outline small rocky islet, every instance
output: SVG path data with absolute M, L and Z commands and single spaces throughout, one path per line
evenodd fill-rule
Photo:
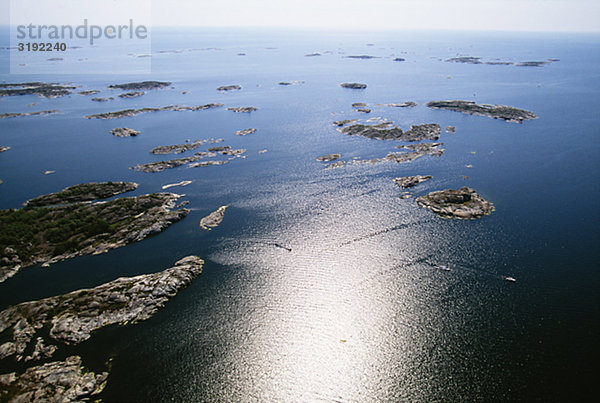
M 156 147 L 149 151 L 153 154 L 168 154 L 173 153 L 178 154 L 187 151 L 196 149 L 207 143 L 210 144 L 220 143 L 224 141 L 224 139 L 209 139 L 202 139 L 191 142 L 180 144 L 161 146 Z
M 559 59 L 548 59 L 544 61 L 525 61 L 521 62 L 503 61 L 499 59 L 495 58 L 487 61 L 483 61 L 481 57 L 467 56 L 459 56 L 457 57 L 453 57 L 445 60 L 446 62 L 479 65 L 508 66 L 513 65 L 517 67 L 541 67 L 550 63 L 559 61 Z
M 210 230 L 218 226 L 222 221 L 224 217 L 225 212 L 228 206 L 221 206 L 215 211 L 206 216 L 201 219 L 199 225 L 202 229 L 206 230 Z
M 78 94 L 85 96 L 94 95 L 100 93 L 100 91 L 98 90 L 86 90 L 82 91 L 79 91 Z
M 258 130 L 255 128 L 249 128 L 247 129 L 239 130 L 235 132 L 235 135 L 242 136 L 255 133 Z
M 120 127 L 122 128 L 115 128 L 110 131 L 110 132 L 113 136 L 120 137 L 133 137 L 137 136 L 141 133 L 140 132 L 130 128 L 124 127 Z
M 220 146 L 216 147 L 211 147 L 206 151 L 201 151 L 197 152 L 192 156 L 161 161 L 139 164 L 129 168 L 135 171 L 154 173 L 188 164 L 188 168 L 204 167 L 224 165 L 230 161 L 223 160 L 199 161 L 205 158 L 211 158 L 219 155 L 228 156 L 232 158 L 244 158 L 243 154 L 248 150 L 244 149 L 233 149 L 229 146 Z M 223 141 L 223 139 L 211 139 L 207 140 L 198 140 L 194 142 L 169 146 L 160 146 L 149 151 L 153 154 L 168 154 L 172 152 L 181 153 L 198 148 L 206 143 L 218 143 Z
M 108 112 L 84 116 L 88 119 L 105 119 L 103 120 L 135 116 L 144 113 L 167 111 L 196 111 L 222 107 L 224 104 L 216 103 L 212 103 L 208 104 L 195 106 L 182 106 L 172 105 L 161 107 L 148 107 L 137 109 L 130 109 L 112 112 Z
M 47 116 L 55 114 L 59 112 L 58 110 L 45 110 L 43 111 L 28 112 L 18 113 L 6 113 L 0 114 L 0 119 L 9 118 L 21 117 L 32 116 Z
M 416 186 L 416 185 L 425 181 L 433 178 L 433 176 L 429 175 L 416 175 L 414 176 L 408 176 L 395 178 L 393 181 L 399 186 L 403 188 L 410 188 Z
M 362 83 L 352 83 L 344 82 L 346 83 L 342 83 L 339 85 L 343 88 L 352 89 L 366 89 L 367 87 L 367 85 Z
M 426 104 L 427 107 L 434 109 L 441 109 L 459 112 L 466 114 L 484 116 L 516 123 L 522 123 L 524 120 L 537 119 L 537 115 L 535 113 L 525 110 L 503 105 L 498 105 L 478 104 L 473 101 L 455 100 L 449 101 L 433 101 Z
M 134 98 L 142 96 L 146 93 L 142 91 L 134 91 L 132 92 L 128 92 L 118 95 L 118 97 L 127 99 L 132 98 Z
M 7 96 L 36 95 L 47 98 L 57 98 L 71 94 L 76 87 L 71 85 L 63 85 L 56 83 L 30 82 L 26 82 L 24 83 L 0 83 L 0 97 Z
M 250 106 L 246 106 L 248 107 L 228 107 L 227 110 L 232 111 L 238 113 L 250 113 L 258 110 L 258 108 Z
M 332 153 L 334 154 L 330 154 L 318 157 L 316 160 L 320 162 L 330 162 L 338 160 L 340 157 L 341 159 L 341 154 L 337 153 Z
M 140 82 L 134 82 L 121 84 L 117 84 L 109 85 L 108 88 L 113 89 L 117 89 L 129 91 L 147 90 L 156 89 L 160 89 L 165 88 L 171 85 L 171 82 L 149 81 L 144 81 Z
M 417 198 L 416 203 L 421 207 L 427 208 L 437 215 L 443 218 L 474 219 L 484 217 L 482 216 L 491 214 L 495 209 L 494 205 L 477 194 L 474 189 L 467 187 L 463 187 L 457 190 L 455 189 L 448 189 L 439 191 L 435 191 L 423 196 Z
M 232 91 L 241 90 L 242 87 L 239 85 L 224 85 L 226 86 L 221 86 L 216 89 L 217 91 L 222 92 L 227 92 Z

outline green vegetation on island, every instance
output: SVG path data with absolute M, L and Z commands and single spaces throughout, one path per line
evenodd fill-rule
M 75 86 L 60 85 L 56 83 L 28 82 L 23 83 L 0 83 L 0 97 L 5 96 L 36 95 L 42 96 L 48 98 L 56 98 L 71 94 L 72 90 L 76 88 Z
M 52 207 L 35 208 L 28 206 L 21 209 L 0 210 L 0 282 L 10 278 L 22 268 L 38 263 L 46 265 L 77 256 L 102 253 L 143 239 L 164 230 L 172 224 L 184 218 L 190 212 L 185 209 L 171 210 L 180 196 L 172 193 L 155 193 L 136 197 L 122 198 L 100 203 L 77 203 Z M 83 197 L 84 193 L 79 196 L 71 195 L 75 199 Z M 61 196 L 50 196 L 53 200 Z
M 91 201 L 95 200 L 104 199 L 126 192 L 135 190 L 139 185 L 135 183 L 121 182 L 106 182 L 102 183 L 89 183 L 81 184 L 69 187 L 59 192 L 49 194 L 40 196 L 25 202 L 25 206 L 32 207 L 40 207 L 79 202 Z
M 107 88 L 116 89 L 126 90 L 128 91 L 141 90 L 158 89 L 167 87 L 171 85 L 171 82 L 147 81 L 137 82 L 111 85 Z

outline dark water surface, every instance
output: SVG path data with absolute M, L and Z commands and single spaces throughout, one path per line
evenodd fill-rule
M 87 366 L 100 371 L 112 356 L 112 372 L 102 398 L 106 401 L 397 401 L 558 400 L 591 397 L 597 373 L 600 306 L 599 289 L 600 111 L 600 37 L 580 35 L 397 33 L 362 34 L 167 30 L 153 33 L 153 51 L 183 49 L 182 53 L 154 53 L 152 76 L 0 76 L 6 82 L 32 81 L 73 82 L 107 97 L 121 93 L 105 88 L 110 84 L 151 79 L 173 81 L 173 89 L 147 91 L 143 97 L 96 103 L 76 94 L 54 100 L 29 96 L 0 98 L 0 113 L 59 108 L 58 116 L 0 119 L 0 145 L 12 147 L 0 157 L 0 208 L 18 207 L 27 199 L 81 182 L 124 180 L 139 182 L 138 194 L 160 191 L 162 185 L 192 179 L 192 185 L 169 190 L 186 194 L 192 213 L 160 235 L 102 255 L 77 258 L 47 268 L 31 267 L 0 285 L 0 307 L 104 283 L 118 277 L 163 270 L 185 255 L 197 254 L 207 261 L 202 275 L 151 319 L 138 325 L 105 329 L 71 351 L 82 355 Z M 407 129 L 413 124 L 434 123 L 457 126 L 456 133 L 442 135 L 443 157 L 426 156 L 405 164 L 352 165 L 352 157 L 381 158 L 402 143 L 345 136 L 334 130 L 333 119 L 384 117 Z M 402 190 L 391 181 L 395 177 L 417 174 L 435 176 L 412 191 L 415 197 L 434 190 L 471 186 L 497 207 L 492 215 L 473 221 L 444 220 L 400 197 Z M 213 137 L 248 153 L 224 166 L 190 169 L 183 167 L 156 173 L 132 172 L 128 166 L 167 158 L 147 153 L 155 146 Z M 426 101 L 458 98 L 533 110 L 540 118 L 520 124 L 425 108 Z M 163 112 L 113 120 L 86 120 L 83 115 L 130 108 L 176 104 L 197 105 L 213 102 L 260 108 L 251 114 L 236 114 L 223 108 L 196 112 Z M 442 61 L 458 55 L 519 62 L 555 58 L 561 61 L 537 67 L 456 64 Z M 221 225 L 208 233 L 197 227 L 200 219 L 223 204 L 230 206 Z M 369 116 L 353 111 L 352 102 L 385 103 L 417 101 L 415 109 L 375 106 Z M 345 168 L 325 170 L 315 157 L 338 151 L 349 163 Z M 114 138 L 108 130 L 126 126 L 143 132 L 136 138 Z M 367 82 L 365 91 L 342 89 L 340 82 Z M 241 84 L 241 92 L 217 93 L 216 86 Z M 381 57 L 369 60 L 348 59 L 342 56 L 367 54 Z M 252 127 L 259 131 L 241 138 L 233 132 Z M 517 284 L 503 282 L 502 275 L 516 276 Z M 441 264 L 452 267 L 448 273 L 434 268 Z M 305 81 L 282 87 L 278 81 Z M 304 57 L 316 51 L 323 56 Z

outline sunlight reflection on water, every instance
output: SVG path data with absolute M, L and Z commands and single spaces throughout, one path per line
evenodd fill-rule
M 433 287 L 424 268 L 436 274 L 427 262 L 431 254 L 424 215 L 410 203 L 389 194 L 368 192 L 378 183 L 366 183 L 361 186 L 354 185 L 337 193 L 335 201 L 324 197 L 328 191 L 319 192 L 309 186 L 304 192 L 294 194 L 284 203 L 294 206 L 295 218 L 284 227 L 273 225 L 265 232 L 247 234 L 247 240 L 224 246 L 223 251 L 210 257 L 218 263 L 239 266 L 244 278 L 237 292 L 245 296 L 249 304 L 244 332 L 246 338 L 242 344 L 230 343 L 227 360 L 233 364 L 236 373 L 254 374 L 241 383 L 239 378 L 229 387 L 243 397 L 255 392 L 268 400 L 284 401 L 292 398 L 302 400 L 375 400 L 386 397 L 388 389 L 408 387 L 406 397 L 426 397 L 426 385 L 416 385 L 418 373 L 429 365 L 428 346 L 436 338 L 439 310 L 427 302 Z M 390 359 L 395 360 L 397 374 L 389 374 Z M 402 383 L 389 382 L 401 378 Z

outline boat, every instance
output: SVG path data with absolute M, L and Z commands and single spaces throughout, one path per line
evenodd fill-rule
M 511 282 L 515 282 L 517 281 L 514 277 L 506 276 L 502 276 L 505 281 Z

